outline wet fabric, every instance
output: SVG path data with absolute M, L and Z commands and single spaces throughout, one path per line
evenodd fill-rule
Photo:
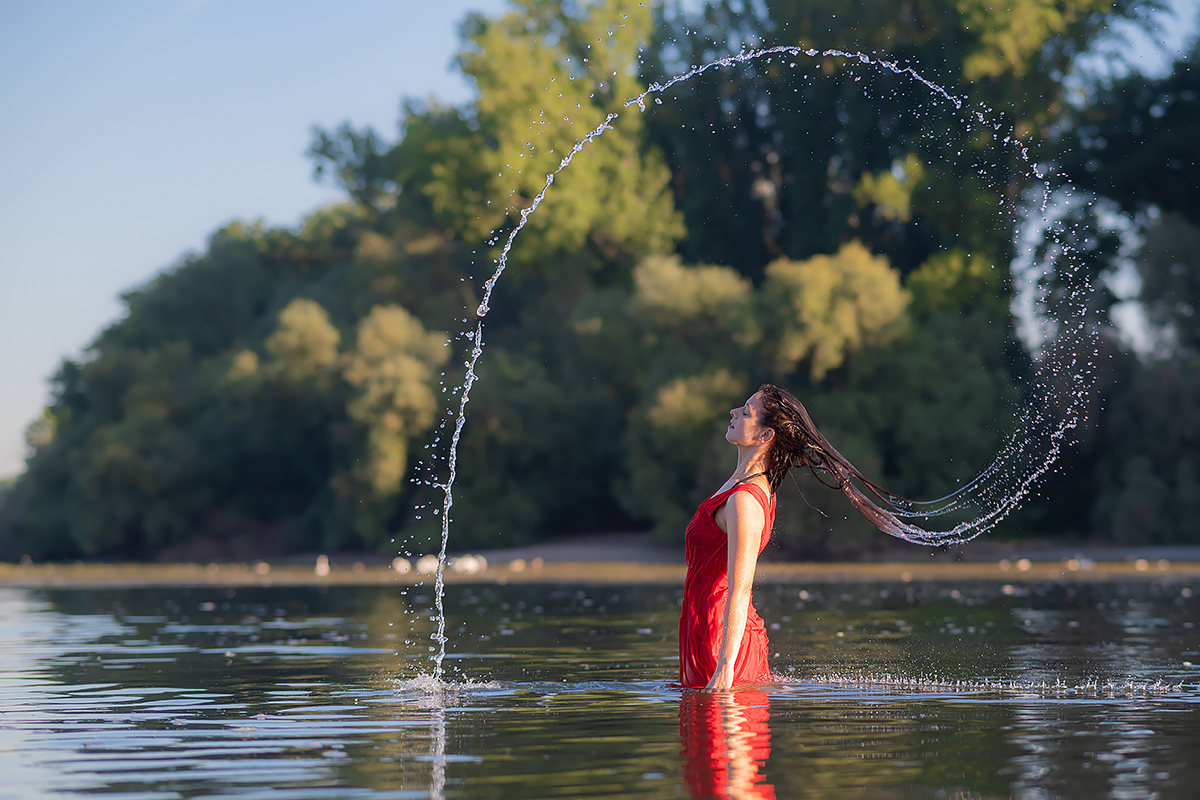
M 774 498 L 769 499 L 760 487 L 752 483 L 743 483 L 717 494 L 702 503 L 687 527 L 685 535 L 685 555 L 687 570 L 679 630 L 680 684 L 685 687 L 703 688 L 715 672 L 724 623 L 725 605 L 728 592 L 728 537 L 712 517 L 725 501 L 739 491 L 749 492 L 763 506 L 765 520 L 758 548 L 760 554 L 768 542 L 774 519 Z M 735 664 L 734 685 L 769 681 L 767 638 L 763 622 L 750 602 L 745 630 Z

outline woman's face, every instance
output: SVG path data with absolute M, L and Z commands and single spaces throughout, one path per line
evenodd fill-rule
M 755 446 L 765 444 L 773 438 L 774 431 L 760 424 L 763 412 L 761 393 L 756 391 L 742 406 L 730 409 L 731 421 L 727 430 L 725 438 L 732 444 L 745 446 Z

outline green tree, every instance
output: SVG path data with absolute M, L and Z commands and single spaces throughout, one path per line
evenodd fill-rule
M 1174 64 L 1171 72 L 1163 78 L 1150 79 L 1136 71 L 1109 83 L 1090 86 L 1090 101 L 1075 110 L 1056 153 L 1063 169 L 1082 187 L 1117 201 L 1128 211 L 1135 212 L 1154 205 L 1164 212 L 1180 213 L 1191 225 L 1200 225 L 1200 167 L 1195 156 L 1195 144 L 1200 135 L 1200 38 L 1195 39 L 1186 55 Z
M 901 287 L 899 276 L 882 257 L 873 256 L 856 240 L 842 247 L 834 256 L 816 256 L 801 263 L 781 258 L 767 267 L 764 291 L 781 309 L 783 322 L 778 350 L 778 371 L 783 374 L 789 374 L 800 360 L 809 360 L 811 378 L 817 382 L 830 370 L 842 365 L 849 353 L 865 346 L 886 344 L 902 333 L 907 321 L 905 312 L 910 300 L 909 294 Z
M 358 325 L 356 350 L 346 356 L 344 377 L 358 392 L 347 408 L 349 415 L 368 429 L 368 457 L 358 470 L 377 498 L 390 498 L 399 493 L 407 470 L 407 457 L 410 440 L 427 430 L 433 423 L 439 405 L 433 390 L 434 371 L 448 359 L 447 342 L 444 334 L 426 331 L 420 322 L 399 305 L 375 307 Z
M 935 104 L 924 86 L 883 69 L 865 68 L 852 59 L 788 56 L 706 73 L 673 91 L 647 115 L 650 139 L 662 148 L 673 171 L 676 200 L 689 229 L 680 249 L 687 260 L 725 262 L 758 281 L 762 268 L 780 254 L 797 260 L 832 251 L 851 237 L 862 240 L 872 252 L 884 254 L 905 276 L 936 252 L 958 246 L 1001 267 L 1010 261 L 1013 217 L 995 214 L 1001 198 L 1012 212 L 1029 177 L 1016 151 L 999 140 L 996 129 L 961 123 L 947 106 Z M 665 3 L 646 63 L 647 80 L 662 81 L 681 70 L 749 46 L 795 46 L 872 53 L 916 69 L 972 104 L 982 103 L 993 109 L 1000 128 L 1033 149 L 1063 119 L 1068 89 L 1063 81 L 1075 57 L 1103 35 L 1114 19 L 1134 19 L 1154 3 L 1030 2 L 1002 9 L 984 0 L 955 3 L 939 0 L 848 5 L 835 1 L 742 3 L 722 0 L 689 12 L 682 3 Z M 879 181 L 889 192 L 903 187 L 908 202 L 875 204 Z M 906 176 L 911 176 L 890 184 L 893 167 Z M 1007 278 L 993 288 L 1005 292 Z
M 284 374 L 291 379 L 313 378 L 334 367 L 339 357 L 340 333 L 330 322 L 327 313 L 318 303 L 305 299 L 298 298 L 291 301 L 279 314 L 279 323 L 276 330 L 264 343 L 264 348 L 276 358 Z
M 382 499 L 351 481 L 357 463 L 373 463 L 372 479 L 400 484 L 406 450 L 433 422 L 433 368 L 446 359 L 443 336 L 430 334 L 398 305 L 378 302 L 391 284 L 369 284 L 365 292 L 354 291 L 354 275 L 372 267 L 355 256 L 362 216 L 352 209 L 335 208 L 317 213 L 295 232 L 234 225 L 215 234 L 207 252 L 163 274 L 126 297 L 129 314 L 98 336 L 86 362 L 65 362 L 56 380 L 55 400 L 29 437 L 33 455 L 0 514 L 0 543 L 7 555 L 29 553 L 37 557 L 250 557 L 319 546 L 379 547 L 385 533 L 402 524 L 402 506 L 395 496 Z M 343 353 L 338 318 L 353 324 L 359 307 L 363 310 L 354 351 Z
M 656 150 L 644 147 L 642 116 L 623 109 L 624 100 L 642 91 L 637 72 L 637 53 L 651 35 L 649 4 L 612 0 L 594 0 L 572 9 L 560 0 L 520 0 L 513 11 L 494 21 L 473 15 L 463 28 L 469 48 L 460 55 L 460 66 L 479 88 L 474 113 L 495 145 L 477 152 L 489 177 L 485 196 L 498 199 L 494 206 L 475 206 L 480 223 L 464 231 L 480 238 L 517 220 L 517 212 L 531 205 L 547 178 L 582 137 L 598 127 L 610 113 L 620 114 L 608 131 L 588 145 L 588 155 L 561 176 L 521 242 L 527 260 L 543 259 L 557 253 L 579 251 L 589 244 L 608 257 L 669 251 L 684 230 L 668 189 L 670 175 Z M 439 178 L 426 191 L 458 193 Z
M 1170 342 L 1185 352 L 1200 353 L 1200 319 L 1196 318 L 1200 305 L 1200 228 L 1187 223 L 1179 214 L 1170 213 L 1145 228 L 1145 239 L 1137 259 L 1137 269 L 1142 282 L 1140 296 L 1149 313 L 1150 320 L 1164 330 Z
M 1097 489 L 1090 519 L 1100 536 L 1122 543 L 1184 544 L 1196 542 L 1194 521 L 1200 508 L 1200 368 L 1196 354 L 1137 368 L 1130 381 L 1111 397 L 1101 423 L 1104 452 L 1093 468 Z
M 623 108 L 624 99 L 643 90 L 637 73 L 639 49 L 648 41 L 652 27 L 648 4 L 613 0 L 598 0 L 577 4 L 554 0 L 520 0 L 498 20 L 471 14 L 462 26 L 465 47 L 458 64 L 477 86 L 478 96 L 467 112 L 406 104 L 403 141 L 386 149 L 373 131 L 356 131 L 346 126 L 335 133 L 316 130 L 312 151 L 319 157 L 318 172 L 333 170 L 347 190 L 377 203 L 389 182 L 402 197 L 406 190 L 422 195 L 438 224 L 469 240 L 500 244 L 576 144 L 613 114 L 620 115 L 557 180 L 518 242 L 513 281 L 525 270 L 558 271 L 581 262 L 596 268 L 608 262 L 668 251 L 684 231 L 669 189 L 670 174 L 658 151 L 644 142 L 642 117 Z

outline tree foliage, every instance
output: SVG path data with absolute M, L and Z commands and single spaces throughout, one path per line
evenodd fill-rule
M 476 152 L 488 177 L 485 196 L 496 201 L 466 209 L 463 216 L 475 215 L 477 222 L 464 231 L 481 239 L 515 222 L 519 210 L 528 207 L 582 135 L 599 127 L 610 113 L 620 111 L 625 99 L 642 91 L 636 56 L 651 34 L 649 5 L 621 0 L 593 0 L 574 9 L 554 0 L 523 0 L 497 21 L 474 15 L 463 26 L 468 47 L 458 59 L 465 74 L 473 78 L 478 90 L 474 113 L 493 144 Z M 669 251 L 684 231 L 668 190 L 670 175 L 657 150 L 644 146 L 642 118 L 623 113 L 603 136 L 588 145 L 588 155 L 556 181 L 555 190 L 544 199 L 545 209 L 530 221 L 530 231 L 522 240 L 523 259 L 533 261 L 594 247 L 606 257 Z M 440 196 L 445 207 L 453 204 L 455 173 L 442 168 L 427 190 Z
M 778 259 L 767 267 L 764 291 L 773 297 L 782 327 L 777 368 L 781 374 L 789 374 L 798 362 L 807 358 L 810 363 L 810 377 L 818 382 L 831 370 L 841 365 L 850 353 L 866 346 L 887 344 L 904 331 L 909 294 L 901 288 L 899 276 L 882 257 L 872 255 L 858 241 L 851 241 L 832 256 L 816 256 L 803 262 Z
M 186 261 L 125 298 L 129 313 L 98 336 L 87 361 L 64 363 L 56 379 L 56 400 L 30 435 L 33 454 L 4 509 L 5 545 L 39 557 L 115 556 L 204 557 L 276 553 L 294 549 L 380 546 L 402 509 L 406 453 L 431 426 L 436 410 L 434 369 L 446 360 L 445 335 L 431 333 L 398 303 L 408 292 L 396 290 L 396 264 L 383 270 L 354 254 L 358 213 L 320 212 L 296 233 L 233 225 L 214 234 L 207 254 Z M 427 264 L 406 264 L 421 273 Z
M 1090 101 L 1074 112 L 1060 149 L 1062 164 L 1082 186 L 1117 201 L 1131 212 L 1154 206 L 1162 211 L 1180 214 L 1193 225 L 1200 225 L 1200 163 L 1197 159 L 1195 142 L 1200 140 L 1200 39 L 1165 77 L 1150 81 L 1136 71 L 1107 84 L 1089 86 Z

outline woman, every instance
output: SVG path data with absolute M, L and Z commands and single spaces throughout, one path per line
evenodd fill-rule
M 790 392 L 766 383 L 740 408 L 732 409 L 726 439 L 738 449 L 737 467 L 722 487 L 699 507 L 684 534 L 687 571 L 679 632 L 680 682 L 684 687 L 723 691 L 738 685 L 771 681 L 765 627 L 750 602 L 757 559 L 768 541 L 774 519 L 775 493 L 788 473 L 796 466 L 829 473 L 857 510 L 883 531 L 901 525 L 893 515 L 875 505 L 850 480 L 855 478 L 886 503 L 904 501 L 867 481 L 816 429 L 802 404 Z

